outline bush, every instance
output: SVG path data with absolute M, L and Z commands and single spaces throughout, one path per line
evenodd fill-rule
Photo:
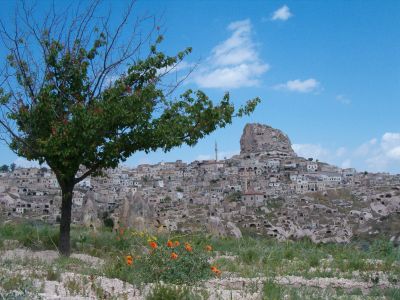
M 114 223 L 113 219 L 112 219 L 108 217 L 109 218 L 105 218 L 103 221 L 105 227 L 108 228 L 112 228 L 114 227 Z
M 201 250 L 199 251 L 195 249 L 191 252 L 186 251 L 182 245 L 173 249 L 166 249 L 164 246 L 153 250 L 150 254 L 140 257 L 136 262 L 135 267 L 142 282 L 154 282 L 161 281 L 169 283 L 181 284 L 183 283 L 192 284 L 200 280 L 208 278 L 212 275 L 208 261 L 208 256 Z M 177 255 L 176 259 L 171 258 L 172 253 Z
M 142 282 L 146 283 L 164 281 L 162 282 L 177 284 L 192 284 L 200 280 L 207 279 L 215 274 L 220 275 L 221 271 L 215 266 L 211 266 L 208 260 L 210 256 L 210 252 L 203 247 L 173 240 L 163 241 L 157 241 L 157 238 L 144 233 L 136 234 L 134 232 L 130 234 L 134 246 L 131 251 L 125 251 L 126 257 L 119 257 L 109 264 L 105 269 L 106 274 L 112 277 L 116 277 L 129 282 L 134 283 Z
M 204 298 L 197 294 L 192 291 L 187 287 L 171 286 L 158 284 L 154 288 L 149 294 L 146 298 L 146 300 L 200 300 Z

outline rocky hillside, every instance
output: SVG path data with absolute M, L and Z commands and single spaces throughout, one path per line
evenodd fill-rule
M 75 189 L 73 203 L 73 223 L 97 228 L 106 222 L 115 226 L 167 232 L 208 232 L 218 236 L 230 235 L 240 238 L 243 231 L 250 231 L 258 235 L 274 237 L 280 240 L 308 238 L 317 244 L 331 242 L 346 243 L 357 237 L 372 239 L 382 235 L 400 244 L 400 229 L 398 219 L 400 212 L 400 175 L 360 173 L 353 169 L 343 169 L 318 161 L 297 156 L 287 135 L 278 129 L 259 124 L 246 124 L 240 141 L 241 153 L 229 159 L 223 160 L 194 161 L 188 164 L 181 161 L 151 165 L 141 165 L 134 169 L 122 168 L 106 171 L 106 177 L 90 178 Z M 43 220 L 55 224 L 59 218 L 60 196 L 54 173 L 40 169 L 18 169 L 0 176 L 0 215 L 9 220 L 22 218 Z

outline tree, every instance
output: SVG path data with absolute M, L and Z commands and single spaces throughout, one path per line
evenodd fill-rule
M 9 166 L 7 165 L 2 165 L 0 168 L 0 172 L 8 172 L 9 170 Z
M 13 162 L 10 166 L 11 173 L 12 172 L 16 169 L 16 164 L 14 163 Z
M 70 256 L 70 232 L 72 197 L 75 185 L 89 176 L 99 176 L 105 168 L 116 168 L 119 163 L 138 151 L 150 152 L 159 149 L 166 151 L 183 144 L 193 146 L 200 139 L 217 129 L 232 123 L 233 117 L 251 114 L 260 100 L 256 98 L 248 101 L 246 105 L 236 110 L 227 92 L 219 103 L 214 103 L 204 92 L 188 90 L 175 97 L 180 81 L 168 82 L 177 65 L 192 51 L 189 47 L 171 57 L 158 50 L 163 38 L 153 17 L 133 18 L 134 2 L 130 2 L 117 26 L 111 25 L 112 13 L 104 18 L 96 17 L 100 1 L 91 1 L 85 9 L 77 8 L 81 13 L 58 13 L 52 9 L 42 23 L 35 21 L 33 10 L 23 2 L 16 14 L 19 20 L 11 33 L 1 21 L 1 36 L 5 47 L 9 51 L 0 93 L 1 114 L 0 125 L 4 132 L 3 139 L 15 153 L 28 159 L 47 164 L 55 174 L 62 193 L 59 250 L 62 255 Z M 149 50 L 145 50 L 145 44 L 149 42 Z

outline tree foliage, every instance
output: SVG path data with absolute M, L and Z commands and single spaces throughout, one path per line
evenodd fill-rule
M 0 168 L 0 172 L 9 172 L 9 166 L 4 164 L 4 166 L 3 164 Z
M 8 51 L 3 83 L 0 92 L 2 138 L 16 154 L 25 158 L 47 164 L 56 175 L 63 193 L 71 193 L 75 184 L 90 175 L 97 176 L 106 168 L 114 168 L 137 151 L 153 151 L 160 149 L 167 151 L 183 144 L 193 146 L 202 138 L 217 129 L 230 124 L 235 116 L 249 115 L 260 100 L 256 98 L 236 110 L 227 92 L 217 104 L 201 91 L 188 90 L 175 97 L 178 84 L 164 83 L 168 75 L 192 51 L 189 47 L 171 56 L 159 50 L 163 38 L 152 17 L 134 18 L 134 27 L 129 27 L 128 39 L 122 39 L 122 33 L 132 17 L 133 1 L 117 27 L 112 27 L 108 18 L 98 24 L 95 17 L 99 1 L 92 1 L 82 13 L 62 21 L 53 10 L 41 25 L 31 20 L 34 12 L 23 3 L 19 13 L 25 28 L 16 27 L 15 32 L 10 33 L 5 25 L 1 23 L 3 42 Z M 139 34 L 144 23 L 147 27 L 147 34 Z M 148 51 L 143 50 L 145 43 L 150 43 Z

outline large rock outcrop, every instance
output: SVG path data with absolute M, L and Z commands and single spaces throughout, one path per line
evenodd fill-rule
M 251 124 L 246 124 L 242 135 L 240 140 L 241 154 L 263 152 L 278 152 L 285 153 L 289 156 L 296 156 L 296 155 L 292 148 L 291 143 L 287 135 L 281 131 L 277 129 L 273 128 L 269 126 L 256 123 Z

